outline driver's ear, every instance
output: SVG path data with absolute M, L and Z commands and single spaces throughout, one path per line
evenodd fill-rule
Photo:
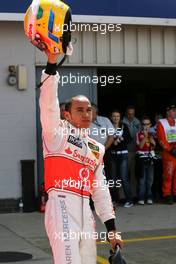
M 70 121 L 71 117 L 71 116 L 69 111 L 65 111 L 64 114 L 65 119 L 68 121 Z

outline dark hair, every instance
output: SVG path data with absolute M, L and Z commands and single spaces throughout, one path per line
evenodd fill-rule
M 91 107 L 95 108 L 96 110 L 97 115 L 98 113 L 98 106 L 94 103 L 91 102 Z
M 110 118 L 112 123 L 113 123 L 112 118 L 112 114 L 115 113 L 119 113 L 120 114 L 120 118 L 119 123 L 120 127 L 122 127 L 122 114 L 120 110 L 119 109 L 115 109 L 111 111 L 111 115 Z
M 65 104 L 65 111 L 70 112 L 71 110 L 72 103 L 72 99 L 70 99 L 66 101 Z
M 134 109 L 135 111 L 135 106 L 133 105 L 128 105 L 126 109 L 127 112 L 129 109 Z
M 118 109 L 113 109 L 111 112 L 111 116 L 113 112 L 114 114 L 115 112 L 120 113 L 121 116 L 121 111 Z
M 91 106 L 97 109 L 98 111 L 98 107 L 95 103 L 91 102 Z
M 60 107 L 64 105 L 64 107 L 66 103 L 65 102 L 61 102 L 59 105 Z
M 86 96 L 82 95 L 77 95 L 71 98 L 65 102 L 65 111 L 70 112 L 71 111 L 72 103 L 75 99 L 79 100 L 81 97 L 81 99 L 84 98 L 88 100 L 89 100 Z
M 141 122 L 143 122 L 145 120 L 150 120 L 151 123 L 151 120 L 149 116 L 145 115 L 141 118 Z

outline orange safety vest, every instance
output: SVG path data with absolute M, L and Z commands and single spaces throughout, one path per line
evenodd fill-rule
M 168 143 L 175 143 L 176 141 L 176 123 L 175 121 L 175 126 L 170 126 L 170 125 L 167 119 L 161 119 L 160 122 L 163 126 L 165 134 L 166 139 Z

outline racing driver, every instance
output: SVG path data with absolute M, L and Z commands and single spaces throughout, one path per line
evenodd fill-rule
M 89 197 L 91 192 L 95 205 L 96 211 L 100 218 L 107 228 L 108 237 L 113 249 L 115 249 L 116 245 L 123 246 L 123 242 L 115 226 L 115 217 L 108 188 L 104 179 L 103 168 L 103 164 L 104 146 L 89 137 L 87 131 L 91 123 L 92 117 L 92 110 L 90 102 L 87 97 L 80 95 L 71 98 L 65 107 L 65 120 L 60 120 L 60 113 L 58 97 L 58 87 L 59 75 L 56 71 L 56 64 L 59 54 L 53 54 L 46 52 L 48 60 L 47 66 L 45 70 L 42 74 L 42 83 L 39 102 L 41 118 L 43 143 L 45 188 L 49 197 L 46 207 L 45 216 L 45 226 L 52 250 L 55 264 L 96 264 L 96 245 L 94 220 L 89 205 Z

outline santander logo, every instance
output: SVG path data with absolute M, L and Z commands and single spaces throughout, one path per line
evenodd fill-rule
M 68 149 L 65 149 L 65 152 L 70 155 L 72 154 L 72 152 L 70 148 L 66 148 Z
M 88 163 L 89 165 L 94 167 L 95 169 L 97 165 L 96 160 L 93 160 L 88 157 L 82 155 L 76 150 L 73 151 L 69 148 L 71 147 L 69 147 L 65 149 L 65 153 L 68 155 L 73 155 L 71 156 L 83 162 L 84 163 Z

